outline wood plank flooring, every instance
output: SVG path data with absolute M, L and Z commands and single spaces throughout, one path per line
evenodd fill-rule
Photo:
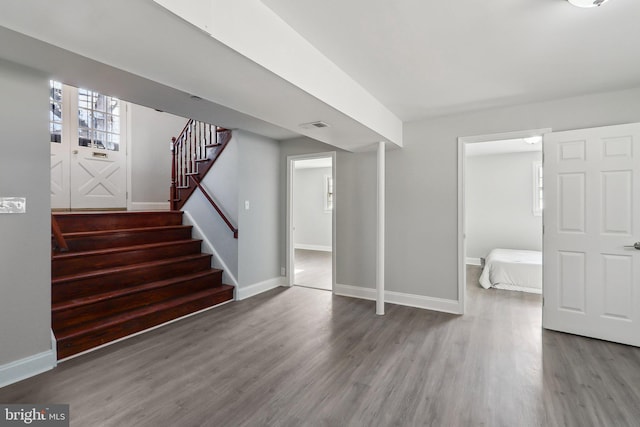
M 375 316 L 374 302 L 335 296 L 328 292 L 299 287 L 277 289 L 243 301 L 232 303 L 62 363 L 58 369 L 0 390 L 0 403 L 70 403 L 72 426 L 519 426 L 638 426 L 640 422 L 640 349 L 540 329 L 540 296 L 500 290 L 484 290 L 475 285 L 470 271 L 468 315 L 458 316 L 388 304 L 386 316 Z
M 295 285 L 328 290 L 332 290 L 332 252 L 299 249 L 295 249 L 294 255 L 295 257 L 295 276 L 294 281 Z

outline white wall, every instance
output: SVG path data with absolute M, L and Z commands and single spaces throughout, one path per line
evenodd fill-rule
M 326 177 L 332 176 L 332 167 L 324 167 L 320 168 L 312 168 L 294 169 L 293 212 L 295 224 L 294 244 L 303 248 L 323 250 L 331 250 L 332 240 L 332 211 L 325 210 L 325 203 Z
M 640 122 L 640 89 L 634 89 L 489 110 L 409 123 L 405 125 L 405 148 L 387 153 L 386 270 L 386 283 L 389 290 L 447 299 L 457 300 L 457 221 L 458 204 L 457 197 L 457 137 L 483 135 L 529 129 L 551 128 L 558 131 L 635 122 Z
M 466 214 L 467 258 L 484 258 L 494 248 L 533 250 L 542 250 L 542 216 L 533 214 L 533 163 L 542 159 L 542 152 L 526 152 L 491 155 L 472 156 L 467 157 L 465 174 L 466 186 Z
M 0 107 L 0 127 L 2 134 L 0 141 L 0 197 L 26 197 L 26 214 L 0 214 L 0 365 L 26 358 L 50 350 L 51 286 L 50 171 L 50 153 L 48 129 L 48 78 L 25 68 L 0 60 L 0 92 L 5 100 Z M 0 383 L 7 379 L 0 376 Z
M 280 265 L 279 248 L 281 244 L 280 235 L 279 211 L 281 195 L 281 188 L 279 184 L 279 145 L 277 141 L 244 131 L 233 131 L 239 148 L 238 183 L 239 229 L 238 254 L 238 281 L 241 288 L 280 278 Z M 245 200 L 249 202 L 250 208 L 245 210 Z
M 172 137 L 177 137 L 188 120 L 168 113 L 159 112 L 149 108 L 134 104 L 129 104 L 130 111 L 128 125 L 130 129 L 129 151 L 131 170 L 131 181 L 130 208 L 134 210 L 167 209 L 169 205 L 168 203 L 171 171 L 171 153 L 169 149 Z

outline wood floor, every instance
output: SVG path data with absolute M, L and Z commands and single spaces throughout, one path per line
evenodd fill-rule
M 335 296 L 328 292 L 299 287 L 277 289 L 243 301 L 232 303 L 66 362 L 53 371 L 0 390 L 0 403 L 70 403 L 72 426 L 352 426 L 638 426 L 640 422 L 640 349 L 540 329 L 540 296 L 500 290 L 483 290 L 471 282 L 468 287 L 468 315 L 458 316 L 387 304 L 386 316 L 375 316 L 374 302 Z
M 295 249 L 294 255 L 295 257 L 295 276 L 294 281 L 295 285 L 328 290 L 332 290 L 332 252 L 300 249 Z

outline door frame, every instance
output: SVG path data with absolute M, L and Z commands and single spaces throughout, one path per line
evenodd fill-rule
M 466 241 L 466 212 L 465 199 L 466 195 L 465 191 L 466 173 L 466 145 L 469 144 L 530 137 L 535 136 L 544 136 L 544 134 L 552 132 L 552 128 L 542 128 L 538 129 L 534 129 L 501 133 L 480 135 L 463 137 L 458 137 L 458 310 L 459 314 L 464 314 L 466 309 L 466 252 L 467 248 Z M 544 232 L 543 234 L 543 246 L 544 244 Z M 543 171 L 544 169 L 544 158 L 543 160 Z
M 286 276 L 286 285 L 291 288 L 294 284 L 295 272 L 294 250 L 293 225 L 294 216 L 293 211 L 294 203 L 293 199 L 294 171 L 294 162 L 300 160 L 304 160 L 326 158 L 332 158 L 332 164 L 333 193 L 332 226 L 332 284 L 331 291 L 335 294 L 336 282 L 336 216 L 337 208 L 336 161 L 336 151 L 326 152 L 287 156 L 287 187 L 286 191 L 287 195 L 286 206 L 286 264 L 285 268 Z

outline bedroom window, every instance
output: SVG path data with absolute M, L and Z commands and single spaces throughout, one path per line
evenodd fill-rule
M 542 216 L 543 204 L 543 169 L 542 162 L 538 161 L 533 162 L 533 215 L 538 216 Z
M 333 196 L 334 198 L 333 189 L 333 178 L 330 176 L 324 176 L 324 194 L 325 208 L 325 212 L 330 212 L 333 208 Z

